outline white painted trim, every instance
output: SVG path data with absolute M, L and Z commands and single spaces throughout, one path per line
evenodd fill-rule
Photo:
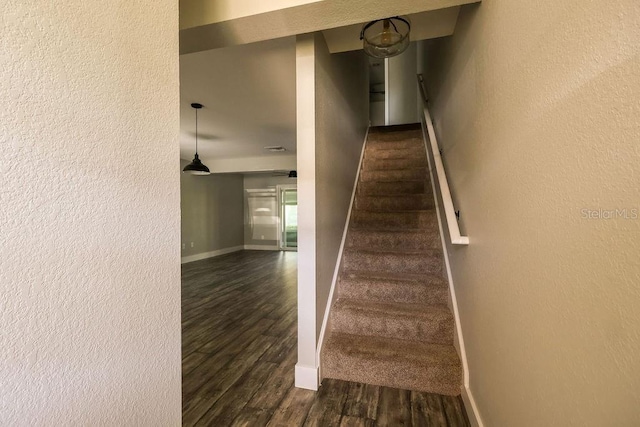
M 485 427 L 479 414 L 477 406 L 470 389 L 467 387 L 462 388 L 462 396 L 464 404 L 468 417 L 471 427 Z
M 218 256 L 226 254 L 243 250 L 246 247 L 242 246 L 238 246 L 216 250 L 183 257 L 181 259 L 181 264 L 183 264 L 201 260 Z
M 318 378 L 318 368 L 296 364 L 295 367 L 295 387 L 300 388 L 316 391 L 318 390 L 319 383 Z
M 284 207 L 282 203 L 282 194 L 283 190 L 297 189 L 297 184 L 282 184 L 280 185 L 276 185 L 277 196 L 278 216 L 278 249 L 284 251 L 297 251 L 297 247 L 295 248 L 287 248 L 283 247 L 283 240 L 285 232 L 283 228 L 284 221 Z
M 390 89 L 389 66 L 389 57 L 384 59 L 385 83 L 385 124 L 386 126 L 390 125 L 390 107 L 391 109 L 390 100 Z
M 276 245 L 244 245 L 244 250 L 261 250 L 274 251 L 278 251 L 281 249 Z
M 426 104 L 427 99 L 423 83 L 422 75 L 418 75 L 419 89 L 422 97 L 424 118 L 430 142 L 427 147 L 431 146 L 431 150 L 433 154 L 442 199 L 447 220 L 448 229 L 452 244 L 469 245 L 469 238 L 466 236 L 461 236 L 446 175 L 439 150 L 439 146 L 436 137 L 435 132 L 430 114 Z
M 438 200 L 434 172 L 433 163 L 427 151 L 427 157 L 431 183 L 435 204 L 438 223 L 445 263 L 453 312 L 455 321 L 457 342 L 455 343 L 463 366 L 463 385 L 461 388 L 461 393 L 465 403 L 465 408 L 472 427 L 484 427 L 481 419 L 474 399 L 471 392 L 469 384 L 469 373 L 468 364 L 458 307 L 453 278 L 442 221 L 442 217 L 440 211 L 440 204 Z M 424 122 L 422 123 L 423 139 L 425 150 L 428 150 L 428 142 L 425 134 L 427 129 Z
M 354 183 L 349 207 L 346 219 L 341 242 L 334 271 L 333 277 L 327 304 L 324 315 L 323 321 L 320 332 L 316 357 L 316 362 L 318 366 L 318 371 L 319 381 L 321 384 L 322 376 L 321 352 L 324 341 L 325 332 L 328 326 L 331 307 L 333 304 L 335 298 L 334 293 L 336 286 L 341 264 L 344 247 L 345 244 L 352 210 L 355 199 L 357 186 L 362 165 L 368 136 L 369 132 L 369 128 L 367 128 L 362 146 L 360 158 Z
M 297 183 L 298 187 L 298 298 L 298 357 L 297 364 L 308 369 L 296 369 L 296 383 L 305 388 L 314 388 L 306 386 L 311 382 L 307 378 L 306 370 L 313 370 L 313 381 L 317 383 L 316 351 L 317 347 L 317 308 L 316 281 L 317 277 L 316 250 L 316 169 L 316 112 L 315 108 L 316 96 L 316 62 L 315 58 L 316 44 L 322 36 L 319 33 L 296 35 L 296 136 L 298 175 Z

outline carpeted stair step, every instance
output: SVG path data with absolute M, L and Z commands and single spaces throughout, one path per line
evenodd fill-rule
M 379 302 L 343 299 L 339 299 L 335 302 L 331 315 L 332 327 L 334 331 L 351 334 L 394 338 L 442 344 L 453 344 L 454 321 L 449 308 L 445 305 L 432 305 L 389 302 Z
M 443 277 L 435 275 L 410 275 L 375 273 L 353 271 L 343 271 L 338 282 L 338 298 L 365 301 L 407 303 L 411 304 L 418 303 L 432 305 L 448 305 L 449 293 L 447 281 Z
M 375 170 L 395 170 L 411 168 L 427 168 L 428 164 L 425 156 L 420 157 L 397 159 L 365 159 L 363 162 L 362 170 L 372 171 Z
M 336 289 L 337 298 L 332 305 L 328 329 L 321 356 L 323 376 L 378 385 L 459 396 L 462 381 L 461 364 L 454 347 L 454 319 L 449 307 L 449 286 L 445 277 L 443 252 L 420 125 L 404 125 L 370 129 L 352 211 Z
M 435 208 L 435 203 L 432 195 L 423 194 L 421 195 L 415 195 L 369 196 L 357 195 L 355 202 L 355 209 L 369 211 L 380 211 L 389 212 L 402 211 L 425 210 Z
M 355 249 L 349 249 L 343 252 L 343 267 L 345 270 L 360 271 L 376 271 L 417 274 L 417 273 L 438 275 L 442 275 L 443 271 L 443 259 L 441 250 L 432 250 L 420 252 L 385 252 Z
M 442 245 L 438 228 L 430 228 L 432 229 L 414 230 L 408 230 L 404 231 L 400 230 L 391 231 L 387 230 L 361 229 L 351 229 L 348 233 L 347 238 L 345 243 L 347 248 L 377 250 L 388 250 L 386 251 L 400 250 L 417 251 L 429 249 L 442 249 Z
M 397 181 L 389 182 L 380 182 L 372 181 L 359 183 L 357 189 L 357 195 L 367 195 L 416 194 L 421 194 L 426 192 L 426 190 L 431 191 L 430 183 L 424 179 L 424 177 L 418 180 Z
M 354 210 L 352 213 L 352 224 L 353 228 L 379 229 L 400 230 L 432 228 L 438 228 L 437 218 L 437 214 L 435 210 L 397 212 L 376 212 L 370 211 Z
M 424 146 L 416 145 L 406 148 L 393 148 L 389 149 L 385 148 L 377 148 L 367 147 L 365 150 L 365 160 L 374 159 L 391 159 L 414 158 L 425 158 L 425 150 Z
M 399 149 L 408 148 L 413 149 L 419 147 L 424 147 L 424 142 L 421 136 L 412 138 L 378 139 L 369 140 L 367 143 L 366 149 L 377 149 L 381 150 L 390 149 Z
M 364 182 L 369 181 L 387 182 L 394 181 L 426 180 L 427 174 L 426 168 L 412 168 L 408 169 L 388 170 L 362 170 L 360 174 L 360 180 Z
M 455 396 L 460 394 L 462 379 L 462 370 L 459 358 L 452 345 L 442 345 L 396 339 L 333 333 L 323 345 L 322 369 L 323 376 L 348 381 Z
M 381 141 L 398 141 L 408 139 L 422 138 L 422 130 L 421 126 L 418 122 L 417 124 L 386 127 L 375 127 L 370 129 L 367 143 Z

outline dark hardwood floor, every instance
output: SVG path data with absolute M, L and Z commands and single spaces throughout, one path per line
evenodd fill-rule
M 294 388 L 294 366 L 297 358 L 296 339 L 296 286 L 297 252 L 243 251 L 182 265 L 183 426 L 218 426 L 468 426 L 460 398 L 325 379 L 318 392 Z

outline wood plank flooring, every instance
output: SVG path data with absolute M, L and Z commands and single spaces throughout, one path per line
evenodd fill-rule
M 183 426 L 469 426 L 460 398 L 326 379 L 318 392 L 294 388 L 294 367 L 297 356 L 297 311 L 296 290 L 297 252 L 242 251 L 183 265 L 182 278 Z

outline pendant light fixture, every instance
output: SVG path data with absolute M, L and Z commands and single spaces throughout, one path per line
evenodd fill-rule
M 409 35 L 411 26 L 408 18 L 400 17 L 396 16 L 372 21 L 364 25 L 361 32 L 360 39 L 363 40 L 363 48 L 366 54 L 375 58 L 388 58 L 398 55 L 406 50 L 410 43 L 410 39 Z
M 210 171 L 208 167 L 203 164 L 200 160 L 198 156 L 197 148 L 198 140 L 198 110 L 204 106 L 198 103 L 192 103 L 191 107 L 195 109 L 196 113 L 196 133 L 195 137 L 196 147 L 194 160 L 183 169 L 183 173 L 194 175 L 209 175 Z

